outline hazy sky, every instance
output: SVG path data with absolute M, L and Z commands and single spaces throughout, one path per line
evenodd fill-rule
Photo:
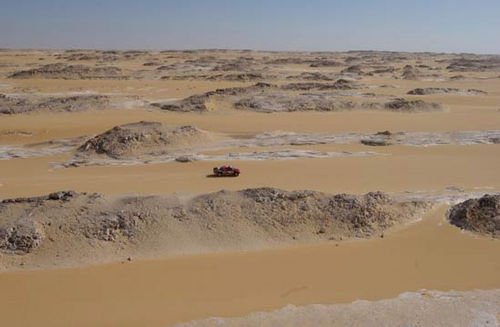
M 0 48 L 104 48 L 135 49 L 139 48 L 158 49 L 225 48 L 282 50 L 338 50 L 361 49 L 418 51 L 500 53 L 500 0 L 301 0 L 163 0 L 30 0 L 0 0 Z

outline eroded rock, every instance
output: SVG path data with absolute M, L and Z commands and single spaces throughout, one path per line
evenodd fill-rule
M 411 90 L 406 94 L 415 95 L 421 95 L 442 94 L 446 94 L 467 95 L 485 95 L 488 93 L 487 92 L 480 90 L 474 89 L 470 89 L 462 90 L 455 88 L 418 88 Z
M 500 194 L 495 194 L 493 195 L 484 195 L 483 197 L 476 199 L 469 199 L 450 208 L 448 216 L 450 222 L 454 225 L 463 229 L 487 236 L 491 236 L 496 238 L 500 238 Z
M 120 258 L 132 254 L 135 248 L 166 238 L 179 241 L 163 243 L 162 251 L 169 254 L 179 253 L 194 246 L 208 246 L 213 242 L 230 247 L 236 245 L 250 248 L 255 244 L 286 244 L 292 242 L 347 238 L 364 238 L 378 236 L 386 229 L 396 224 L 412 221 L 432 206 L 431 202 L 395 199 L 381 192 L 371 192 L 362 196 L 342 194 L 333 195 L 312 191 L 287 191 L 266 187 L 233 191 L 223 191 L 195 196 L 184 201 L 176 195 L 160 196 L 114 196 L 69 192 L 59 192 L 33 199 L 6 199 L 0 205 L 0 251 L 13 254 L 29 253 L 38 249 L 33 255 L 53 255 L 63 248 L 68 258 L 98 257 L 100 249 L 120 249 Z
M 142 122 L 133 123 L 117 126 L 89 140 L 79 147 L 78 151 L 82 153 L 89 153 L 102 154 L 116 159 L 145 154 L 150 154 L 154 155 L 155 152 L 169 151 L 185 146 L 191 146 L 205 141 L 210 137 L 207 133 L 192 126 L 168 126 L 158 122 L 154 122 L 140 121 Z
M 19 71 L 14 73 L 9 76 L 11 78 L 40 78 L 63 79 L 111 79 L 124 78 L 121 68 L 113 67 L 93 66 L 95 67 L 80 65 L 69 65 L 62 63 L 55 63 L 46 65 L 34 69 Z
M 105 95 L 78 95 L 62 97 L 50 97 L 34 98 L 30 99 L 25 97 L 14 97 L 0 94 L 0 114 L 16 114 L 39 111 L 62 112 L 75 112 L 96 109 L 102 109 L 109 105 L 110 101 L 109 97 Z

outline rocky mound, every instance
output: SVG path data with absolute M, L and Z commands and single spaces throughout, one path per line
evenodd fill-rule
M 239 59 L 225 63 L 216 66 L 211 70 L 216 71 L 240 71 L 238 72 L 252 70 L 254 67 L 254 63 L 255 65 L 253 58 L 243 59 L 245 58 L 239 58 Z
M 124 78 L 121 68 L 116 67 L 92 67 L 81 65 L 69 65 L 62 63 L 55 63 L 42 66 L 38 68 L 15 72 L 8 77 L 13 78 L 38 78 L 61 79 L 109 79 Z
M 363 71 L 361 66 L 357 65 L 353 65 L 344 69 L 340 72 L 341 74 L 354 75 L 364 75 L 367 74 Z
M 347 100 L 332 93 L 303 93 L 296 95 L 288 93 L 272 92 L 268 92 L 241 98 L 233 104 L 236 109 L 260 112 L 283 112 L 306 111 L 334 111 L 357 110 L 384 110 L 402 112 L 425 112 L 438 111 L 442 110 L 441 104 L 431 103 L 420 100 L 409 100 L 402 98 L 397 98 L 386 103 L 372 102 L 355 102 L 351 100 Z
M 205 93 L 206 94 L 202 94 L 190 96 L 180 101 L 172 103 L 152 103 L 151 105 L 159 108 L 166 111 L 185 112 L 204 112 L 208 110 L 205 104 L 209 99 L 210 95 Z
M 268 92 L 263 94 L 255 95 L 248 97 L 244 97 L 234 103 L 234 108 L 241 110 L 245 110 L 268 113 L 273 112 L 315 111 L 334 111 L 351 110 L 355 108 L 355 103 L 348 100 L 343 100 L 334 95 L 321 93 L 307 93 L 296 95 L 287 93 L 273 92 Z
M 467 78 L 468 77 L 466 77 L 463 75 L 455 75 L 453 76 L 452 77 L 451 75 L 450 80 L 463 80 Z
M 152 122 L 140 121 L 142 122 L 133 123 L 117 126 L 89 140 L 79 147 L 78 151 L 89 154 L 102 154 L 115 159 L 120 159 L 143 155 L 155 155 L 155 153 L 163 153 L 186 147 L 190 147 L 196 144 L 202 143 L 207 140 L 208 134 L 192 126 L 171 127 L 158 122 Z
M 108 197 L 104 195 L 69 192 L 60 192 L 41 197 L 3 200 L 0 204 L 0 250 L 7 253 L 30 254 L 21 258 L 28 263 L 32 260 L 39 262 L 61 264 L 67 259 L 80 263 L 99 261 L 99 251 L 114 249 L 115 261 L 138 251 L 148 251 L 143 256 L 149 256 L 155 251 L 162 256 L 182 253 L 187 251 L 205 252 L 211 249 L 245 249 L 304 241 L 312 241 L 348 238 L 363 238 L 377 236 L 391 226 L 413 220 L 430 207 L 428 203 L 416 201 L 398 201 L 379 191 L 360 196 L 342 194 L 332 195 L 311 191 L 297 191 L 291 192 L 270 188 L 258 188 L 239 191 L 221 191 L 183 200 L 175 196 L 146 196 Z
M 481 90 L 473 89 L 462 90 L 455 88 L 434 88 L 430 87 L 432 88 L 418 88 L 408 91 L 407 94 L 414 95 L 421 95 L 442 94 L 446 94 L 467 95 L 485 95 L 488 93 L 486 92 Z
M 343 79 L 339 79 L 333 83 L 304 82 L 300 83 L 292 83 L 286 84 L 281 86 L 281 89 L 286 90 L 302 90 L 300 91 L 309 90 L 343 90 L 358 89 L 364 87 L 355 82 Z
M 192 74 L 170 75 L 160 76 L 160 80 L 196 80 L 219 81 L 226 81 L 247 82 L 259 80 L 268 80 L 277 78 L 275 75 L 270 75 L 264 74 L 257 72 L 250 72 L 246 73 L 239 73 L 217 74 Z
M 334 67 L 343 66 L 343 64 L 333 60 L 321 59 L 320 60 L 316 60 L 310 64 L 310 67 L 314 68 L 321 67 Z
M 110 100 L 108 96 L 104 95 L 75 95 L 77 96 L 63 97 L 57 97 L 51 98 L 44 100 L 37 104 L 38 109 L 42 110 L 55 111 L 73 112 L 94 109 L 100 109 L 104 107 L 109 104 Z
M 416 69 L 411 65 L 407 65 L 403 67 L 403 70 L 401 75 L 401 79 L 408 80 L 416 80 L 420 77 L 418 77 L 419 73 L 417 69 Z
M 306 64 L 311 64 L 315 61 L 308 58 L 303 58 L 299 56 L 296 57 L 286 57 L 280 58 L 270 59 L 264 62 L 265 64 L 274 65 L 293 65 L 293 64 L 297 65 Z
M 317 80 L 330 81 L 334 79 L 332 76 L 324 74 L 317 72 L 303 72 L 301 73 L 296 75 L 292 75 L 285 77 L 288 79 L 293 79 L 312 80 Z
M 478 59 L 474 58 L 461 58 L 450 61 L 452 62 L 445 68 L 452 72 L 480 72 L 500 70 L 500 56 L 492 56 L 490 57 L 482 58 Z
M 60 59 L 64 59 L 70 62 L 75 61 L 85 61 L 108 62 L 113 62 L 121 60 L 129 60 L 136 59 L 140 57 L 148 55 L 148 52 L 144 51 L 132 50 L 128 51 L 108 50 L 102 51 L 104 50 L 68 50 L 64 52 L 66 53 L 59 54 L 54 57 Z
M 5 114 L 10 114 L 21 113 L 29 111 L 31 111 L 31 104 L 27 99 L 21 98 L 10 97 L 3 94 L 0 94 L 0 113 Z
M 143 66 L 147 67 L 160 66 L 161 64 L 160 62 L 156 61 L 150 61 L 143 63 Z
M 361 139 L 361 143 L 365 145 L 372 146 L 388 146 L 393 144 L 392 140 L 391 140 L 393 135 L 394 134 L 389 131 L 384 131 L 380 132 L 377 132 L 376 134 L 369 138 Z
M 271 88 L 275 88 L 277 86 L 267 83 L 255 83 L 257 84 L 246 87 L 238 87 L 219 89 L 201 94 L 197 94 L 176 102 L 170 103 L 152 103 L 152 106 L 162 109 L 160 110 L 182 112 L 203 112 L 207 111 L 206 103 L 212 96 L 233 96 L 254 93 L 259 93 Z
M 214 81 L 221 80 L 231 81 L 244 82 L 260 80 L 269 79 L 274 78 L 274 76 L 266 76 L 261 73 L 257 72 L 247 72 L 243 73 L 223 74 L 211 75 L 206 77 L 205 79 Z
M 381 67 L 374 70 L 369 73 L 371 74 L 380 74 L 393 73 L 397 71 L 398 70 L 394 67 L 390 66 L 391 67 Z
M 346 94 L 330 92 L 302 93 L 298 94 L 290 91 L 317 91 L 348 90 L 364 88 L 367 86 L 345 79 L 339 79 L 333 83 L 303 82 L 284 84 L 280 86 L 266 83 L 258 83 L 252 86 L 227 88 L 217 90 L 191 96 L 179 101 L 163 103 L 153 103 L 152 105 L 163 110 L 183 112 L 204 112 L 208 110 L 206 103 L 213 97 L 218 97 L 223 100 L 232 103 L 235 109 L 262 112 L 324 111 L 335 111 L 359 109 L 368 110 L 385 110 L 407 112 L 434 111 L 441 110 L 441 105 L 420 100 L 408 100 L 401 98 L 394 98 L 387 102 L 370 102 L 347 100 Z M 347 96 L 376 97 L 373 93 L 353 94 Z
M 0 95 L 0 114 L 17 114 L 38 111 L 65 112 L 70 112 L 83 111 L 93 109 L 101 109 L 107 106 L 110 101 L 109 97 L 104 95 L 78 95 L 66 97 L 60 97 L 36 98 L 32 99 L 11 97 L 1 94 Z
M 491 236 L 496 238 L 500 238 L 500 194 L 496 194 L 494 195 L 486 195 L 478 199 L 470 199 L 456 205 L 455 205 L 450 209 L 448 218 L 451 223 L 463 229 L 483 235 Z
M 424 112 L 441 111 L 443 106 L 437 103 L 427 102 L 420 100 L 409 100 L 402 98 L 398 98 L 384 104 L 383 106 L 385 110 L 395 111 L 400 112 Z

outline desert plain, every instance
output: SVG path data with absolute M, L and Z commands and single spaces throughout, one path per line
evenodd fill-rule
M 343 52 L 266 52 L 243 50 L 138 51 L 64 50 L 6 50 L 0 50 L 0 320 L 10 326 L 280 326 L 296 325 L 335 326 L 409 325 L 498 326 L 500 319 L 500 56 L 490 55 L 359 51 Z M 238 177 L 211 177 L 213 166 L 232 165 L 242 170 Z

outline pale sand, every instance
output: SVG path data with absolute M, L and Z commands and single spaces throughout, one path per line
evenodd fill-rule
M 487 238 L 475 237 L 448 224 L 444 219 L 446 207 L 441 207 L 422 220 L 405 228 L 401 227 L 381 239 L 322 244 L 244 253 L 213 254 L 147 261 L 136 261 L 75 269 L 12 272 L 0 274 L 0 288 L 5 296 L 0 297 L 2 324 L 17 326 L 93 326 L 164 326 L 178 322 L 217 316 L 242 316 L 251 312 L 276 310 L 289 304 L 302 305 L 317 303 L 345 303 L 360 299 L 371 300 L 394 297 L 403 292 L 422 289 L 451 290 L 491 289 L 500 287 L 498 275 L 500 268 L 500 243 Z
M 461 187 L 468 191 L 494 192 L 500 190 L 500 175 L 497 170 L 500 165 L 500 145 L 487 145 L 412 147 L 393 146 L 389 147 L 369 147 L 361 145 L 337 146 L 316 146 L 307 148 L 334 151 L 376 151 L 384 155 L 353 157 L 342 157 L 327 159 L 311 159 L 256 161 L 239 161 L 233 163 L 243 171 L 239 178 L 206 178 L 214 166 L 225 162 L 204 161 L 189 163 L 172 163 L 129 166 L 86 167 L 59 169 L 50 167 L 51 162 L 69 160 L 67 156 L 48 157 L 0 161 L 0 198 L 34 195 L 41 195 L 51 192 L 67 189 L 92 192 L 113 193 L 133 193 L 156 194 L 177 192 L 186 193 L 201 193 L 223 189 L 235 190 L 250 187 L 271 186 L 289 190 L 300 189 L 309 189 L 333 193 L 364 193 L 375 190 L 390 192 L 443 192 L 446 187 L 454 185 Z
M 60 138 L 65 138 L 97 134 L 117 125 L 143 120 L 158 121 L 173 125 L 192 125 L 208 131 L 240 135 L 245 135 L 278 130 L 300 132 L 327 132 L 331 133 L 354 132 L 374 132 L 387 130 L 394 131 L 432 131 L 439 132 L 454 131 L 497 130 L 500 125 L 500 111 L 494 107 L 468 107 L 456 109 L 450 112 L 409 114 L 380 112 L 358 112 L 314 113 L 306 112 L 265 114 L 259 113 L 233 112 L 216 112 L 205 114 L 180 114 L 161 112 L 154 110 L 114 110 L 74 113 L 51 114 L 51 113 L 3 116 L 0 121 L 0 132 L 17 131 L 33 132 L 33 136 L 17 136 L 1 135 L 0 144 L 26 144 Z
M 228 318 L 216 317 L 175 325 L 179 327 L 244 327 L 310 326 L 321 327 L 341 327 L 354 325 L 358 327 L 392 327 L 411 326 L 450 326 L 459 327 L 482 326 L 498 326 L 500 317 L 500 289 L 490 290 L 456 291 L 444 292 L 423 290 L 419 292 L 405 292 L 395 298 L 374 301 L 358 300 L 351 303 L 327 305 L 316 304 L 305 306 L 299 306 L 289 305 L 276 311 L 253 313 L 247 316 Z

